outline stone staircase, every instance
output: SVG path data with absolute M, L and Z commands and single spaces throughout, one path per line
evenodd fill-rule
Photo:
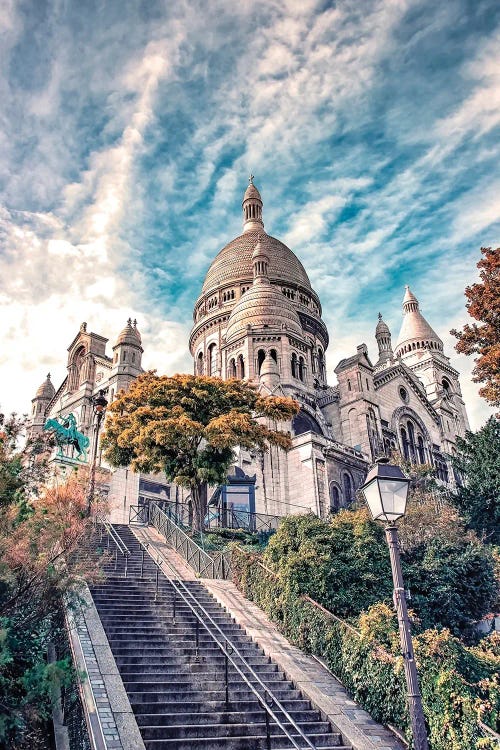
M 147 750 L 283 750 L 294 747 L 324 750 L 351 750 L 342 743 L 340 733 L 320 716 L 285 677 L 198 581 L 176 582 L 181 592 L 184 585 L 196 600 L 195 610 L 202 606 L 241 655 L 242 661 L 234 651 L 232 657 L 244 676 L 228 661 L 228 693 L 226 702 L 225 655 L 202 625 L 196 626 L 196 616 L 166 576 L 159 574 L 157 600 L 155 604 L 157 566 L 148 554 L 144 555 L 144 573 L 141 581 L 142 552 L 138 540 L 127 526 L 114 526 L 130 553 L 127 576 L 123 577 L 124 557 L 118 555 L 116 570 L 114 560 L 103 565 L 108 575 L 104 582 L 92 587 L 92 595 L 112 650 Z M 290 736 L 271 718 L 269 722 L 269 739 L 266 730 L 266 714 L 251 686 L 265 699 Z M 290 717 L 311 743 L 307 743 L 290 721 Z M 269 691 L 266 696 L 259 679 Z

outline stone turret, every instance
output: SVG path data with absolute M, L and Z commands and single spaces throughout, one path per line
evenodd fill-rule
M 381 314 L 379 312 L 375 335 L 378 346 L 379 354 L 379 358 L 376 367 L 382 366 L 394 359 L 394 355 L 392 347 L 392 342 L 390 329 L 383 319 Z
M 395 354 L 396 357 L 404 357 L 409 354 L 423 350 L 427 350 L 443 352 L 443 342 L 435 332 L 420 312 L 418 300 L 407 285 L 405 295 L 403 301 L 403 321 L 396 347 Z
M 55 389 L 52 383 L 50 373 L 48 373 L 46 378 L 37 390 L 35 396 L 32 400 L 32 411 L 29 432 L 29 437 L 33 437 L 42 431 L 46 420 L 46 415 L 47 409 L 55 394 Z
M 253 183 L 253 175 L 249 176 L 249 184 L 244 195 L 242 205 L 244 221 L 243 222 L 243 229 L 245 233 L 265 228 L 262 217 L 263 203 L 259 192 Z

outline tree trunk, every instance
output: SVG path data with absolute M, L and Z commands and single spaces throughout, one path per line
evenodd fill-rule
M 191 494 L 193 509 L 193 523 L 192 525 L 193 531 L 202 532 L 204 528 L 204 521 L 207 510 L 207 483 L 201 483 L 192 488 Z

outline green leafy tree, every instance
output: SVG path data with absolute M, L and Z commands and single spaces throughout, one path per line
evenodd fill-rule
M 492 416 L 477 433 L 467 432 L 464 438 L 457 439 L 457 454 L 454 460 L 455 467 L 462 476 L 464 483 L 452 499 L 453 504 L 457 507 L 469 526 L 488 542 L 500 545 L 500 420 Z
M 472 625 L 490 611 L 497 597 L 498 585 L 493 554 L 491 549 L 477 540 L 464 538 L 451 541 L 441 538 L 436 538 L 413 549 L 403 556 L 405 583 L 411 591 L 411 606 L 415 611 L 423 628 L 444 627 L 449 628 L 454 635 L 467 637 L 472 635 Z
M 225 482 L 228 470 L 234 459 L 234 450 L 237 446 L 265 451 L 271 443 L 287 450 L 291 444 L 289 434 L 277 428 L 277 423 L 291 419 L 298 412 L 298 404 L 292 399 L 276 397 L 261 397 L 254 387 L 240 380 L 234 379 L 226 381 L 216 378 L 179 375 L 168 377 L 149 372 L 136 379 L 128 392 L 120 394 L 110 407 L 102 442 L 107 460 L 114 466 L 131 466 L 135 470 L 154 472 L 164 471 L 167 478 L 190 490 L 193 507 L 193 527 L 198 531 L 202 529 L 207 505 L 207 486 Z
M 372 604 L 391 597 L 392 587 L 390 563 L 382 527 L 370 520 L 365 509 L 353 511 L 346 510 L 336 514 L 328 523 L 312 515 L 302 516 L 290 516 L 283 520 L 270 542 L 263 558 L 283 580 L 283 585 L 291 588 L 296 595 L 307 594 L 339 616 L 350 617 L 357 615 Z

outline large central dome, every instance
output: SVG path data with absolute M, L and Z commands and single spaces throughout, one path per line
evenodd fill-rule
M 247 231 L 227 244 L 218 254 L 212 263 L 207 273 L 202 289 L 203 295 L 219 287 L 239 282 L 243 279 L 252 279 L 252 253 L 259 237 L 262 245 L 270 259 L 269 268 L 269 280 L 301 287 L 312 291 L 311 285 L 304 267 L 292 251 L 283 243 L 277 239 L 267 234 L 261 228 Z

